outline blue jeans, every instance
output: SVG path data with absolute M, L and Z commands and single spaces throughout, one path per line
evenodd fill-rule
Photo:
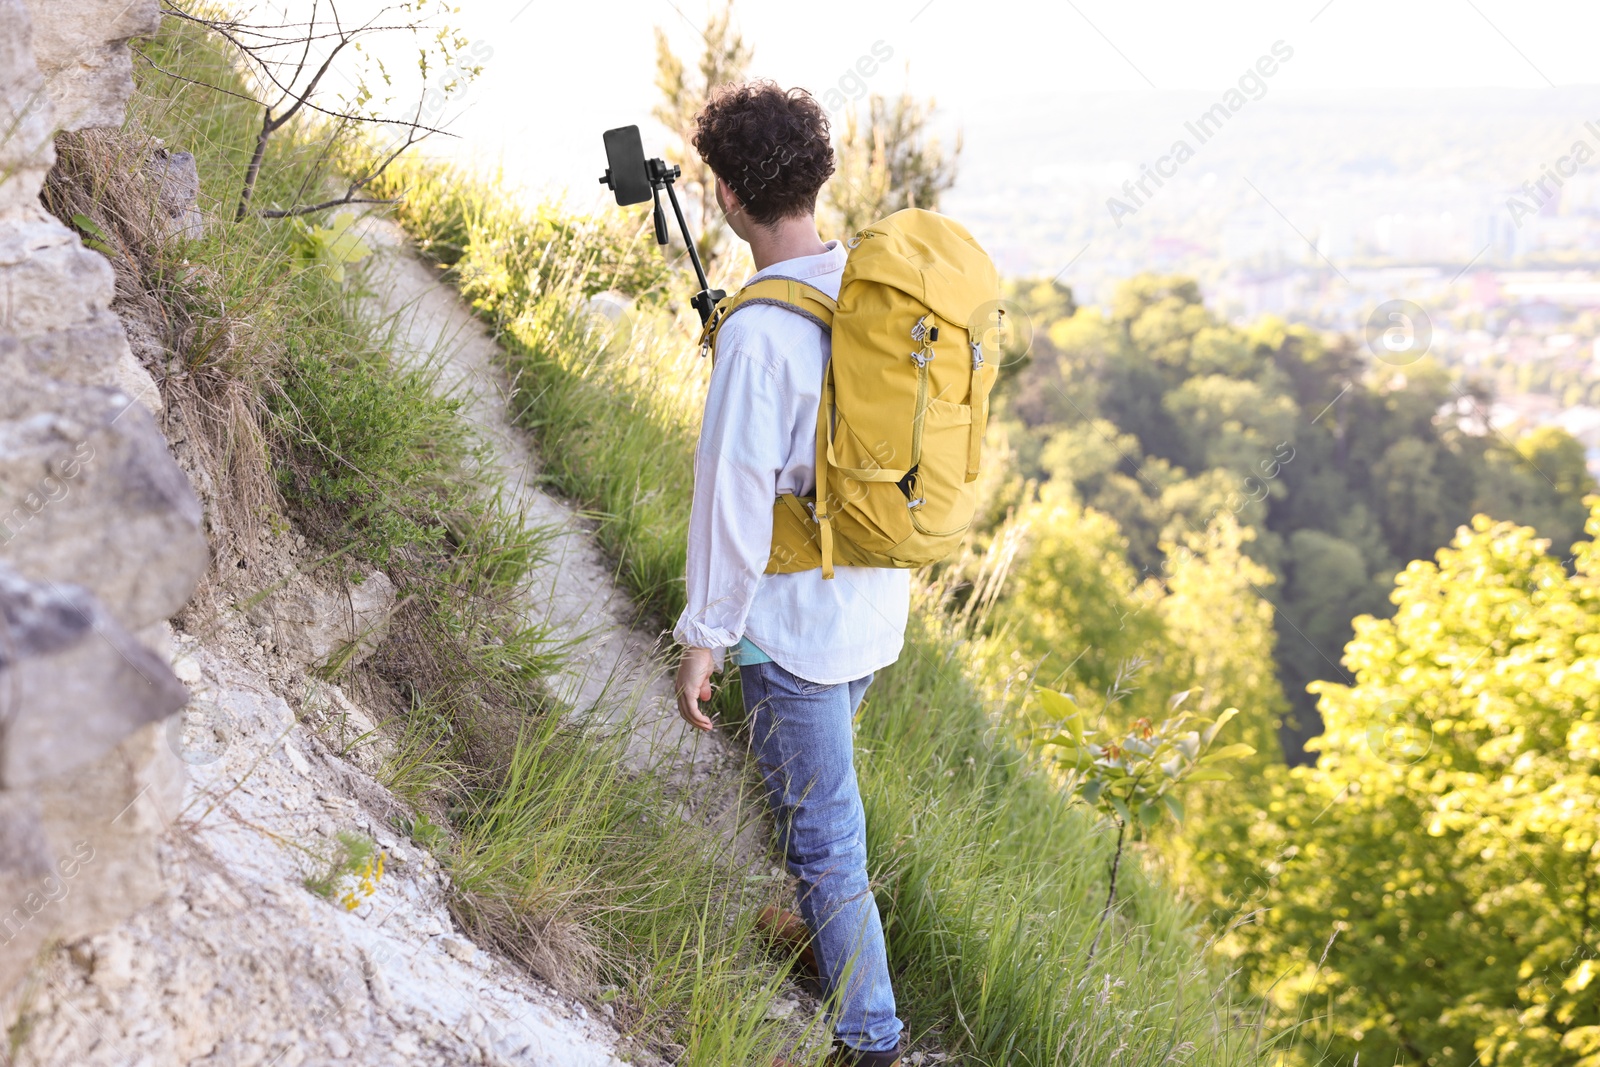
M 743 697 L 750 720 L 751 749 L 757 761 L 790 873 L 798 880 L 798 910 L 812 933 L 826 1001 L 833 1007 L 835 1036 L 851 1048 L 874 1053 L 898 1047 L 902 1025 L 897 1017 L 880 916 L 868 881 L 865 816 L 853 764 L 852 719 L 872 676 L 833 685 L 821 685 L 801 679 L 772 661 L 740 667 Z

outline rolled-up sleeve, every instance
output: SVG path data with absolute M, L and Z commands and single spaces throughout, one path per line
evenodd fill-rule
M 684 646 L 709 648 L 718 653 L 740 641 L 756 589 L 770 556 L 773 502 L 789 436 L 787 422 L 792 416 L 782 395 L 786 384 L 770 363 L 744 346 L 742 333 L 730 336 L 737 323 L 731 320 L 724 333 L 708 390 L 703 423 L 694 459 L 695 479 L 687 545 L 686 604 L 673 635 Z

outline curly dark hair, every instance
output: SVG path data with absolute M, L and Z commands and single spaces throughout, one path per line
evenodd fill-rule
M 835 169 L 827 115 L 810 93 L 800 87 L 786 91 L 770 80 L 729 84 L 716 89 L 699 115 L 692 142 L 706 164 L 727 183 L 753 221 L 767 226 L 781 219 L 813 211 L 818 192 Z

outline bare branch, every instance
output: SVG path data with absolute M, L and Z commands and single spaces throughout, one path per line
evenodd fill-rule
M 426 135 L 460 136 L 446 129 L 432 127 L 404 119 L 388 119 L 376 116 L 359 115 L 327 109 L 308 102 L 305 109 L 329 118 L 376 126 L 394 126 L 417 130 Z M 153 70 L 172 79 L 212 90 L 234 98 L 260 104 L 259 99 L 209 82 L 192 78 L 164 68 L 135 47 L 133 51 L 148 63 Z
M 185 12 L 173 5 L 171 0 L 166 0 L 168 13 L 217 33 L 230 43 L 246 60 L 259 69 L 261 76 L 276 89 L 285 95 L 284 99 L 295 98 L 301 95 L 293 89 L 295 77 L 285 81 L 279 77 L 275 67 L 285 65 L 288 61 L 268 60 L 259 55 L 264 46 L 243 40 L 237 24 L 223 20 L 210 19 Z M 400 24 L 379 26 L 371 22 L 350 31 L 347 41 L 341 33 L 308 34 L 305 38 L 285 39 L 267 47 L 281 47 L 299 45 L 304 41 L 341 39 L 346 44 L 360 36 L 403 29 L 410 30 L 416 27 Z M 403 124 L 403 120 L 385 120 L 374 117 L 352 116 L 360 121 L 389 124 Z M 328 111 L 306 100 L 305 106 L 310 110 L 337 117 L 337 113 Z M 303 72 L 303 65 L 296 68 L 296 77 Z M 387 12 L 389 7 L 377 14 Z
M 405 28 L 415 33 L 422 23 L 391 27 L 384 21 L 397 5 L 383 6 L 358 25 L 345 22 L 336 0 L 313 0 L 309 20 L 272 27 L 248 23 L 239 18 L 211 18 L 184 10 L 176 0 L 162 0 L 164 9 L 177 18 L 215 33 L 242 57 L 264 94 L 277 93 L 271 103 L 218 86 L 206 86 L 237 98 L 251 99 L 262 108 L 261 120 L 241 187 L 235 218 L 241 221 L 249 212 L 271 136 L 304 113 L 325 116 L 337 124 L 312 167 L 307 171 L 293 199 L 297 201 L 318 181 L 336 142 L 348 126 L 359 124 L 398 127 L 405 132 L 399 143 L 348 183 L 343 197 L 316 204 L 257 211 L 259 217 L 282 218 L 311 213 L 346 204 L 384 204 L 397 202 L 361 195 L 405 150 L 430 135 L 449 131 L 421 124 L 428 88 L 424 85 L 410 119 L 384 119 L 375 114 L 354 114 L 325 108 L 314 100 L 331 69 L 352 43 L 365 36 L 386 30 Z M 154 70 L 188 83 L 201 85 L 205 83 L 164 70 L 141 54 Z M 358 83 L 357 108 L 365 107 L 371 97 L 364 80 Z M 281 59 L 276 52 L 286 48 L 299 48 L 299 55 Z M 313 48 L 327 43 L 326 55 L 313 56 Z
M 319 83 L 348 41 L 341 41 L 330 53 L 304 90 L 300 94 L 294 105 L 274 122 L 274 130 L 288 122 L 308 101 Z
M 295 217 L 313 213 L 344 205 L 390 205 L 402 202 L 403 197 L 382 199 L 372 198 L 356 198 L 348 195 L 339 199 L 327 201 L 319 204 L 287 209 L 264 210 L 257 213 L 264 218 L 276 218 Z
M 171 79 L 200 87 L 255 104 L 260 104 L 259 100 L 249 95 L 208 82 L 190 77 L 164 68 L 155 62 L 135 45 L 130 45 L 131 51 L 145 62 L 153 70 Z
M 291 86 L 298 81 L 304 69 L 311 47 L 312 42 L 309 34 L 303 44 L 301 55 L 296 65 L 294 72 L 289 81 Z M 311 15 L 311 22 L 314 28 L 317 21 L 320 0 L 313 0 Z M 285 96 L 281 98 L 276 106 L 281 106 L 288 97 L 288 90 L 285 90 Z M 302 103 L 305 95 L 309 95 L 309 92 L 301 96 Z M 338 47 L 343 45 L 343 39 Z M 336 48 L 334 54 L 338 53 Z

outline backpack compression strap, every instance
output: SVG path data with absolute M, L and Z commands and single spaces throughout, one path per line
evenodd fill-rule
M 830 332 L 836 302 L 826 294 L 805 282 L 784 276 L 771 276 L 759 279 L 725 298 L 716 305 L 701 334 L 700 343 L 702 356 L 709 352 L 715 362 L 715 338 L 720 327 L 735 312 L 746 306 L 764 304 L 783 307 L 810 320 L 825 332 Z

